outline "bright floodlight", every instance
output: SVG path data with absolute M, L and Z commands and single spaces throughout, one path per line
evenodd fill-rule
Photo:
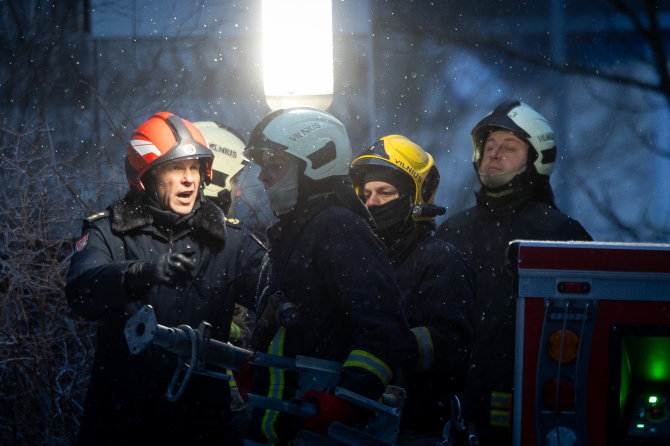
M 263 0 L 262 5 L 263 33 L 263 72 L 266 101 L 272 110 L 299 105 L 309 105 L 325 110 L 331 105 L 333 93 L 333 60 L 332 9 L 331 0 Z

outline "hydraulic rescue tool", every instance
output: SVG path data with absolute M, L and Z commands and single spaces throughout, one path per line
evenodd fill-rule
M 300 397 L 310 390 L 330 393 L 375 415 L 363 427 L 357 428 L 336 422 L 330 423 L 327 436 L 305 430 L 299 432 L 295 440 L 297 445 L 374 445 L 387 446 L 396 444 L 401 414 L 406 395 L 402 387 L 387 386 L 381 403 L 337 386 L 343 364 L 317 358 L 301 356 L 291 358 L 259 352 L 253 352 L 210 338 L 211 325 L 203 321 L 196 330 L 186 325 L 168 327 L 158 324 L 153 308 L 146 305 L 126 322 L 125 337 L 131 353 L 137 355 L 152 343 L 178 355 L 179 362 L 167 391 L 167 398 L 171 401 L 177 401 L 181 396 L 193 373 L 205 375 L 229 381 L 232 377 L 223 371 L 215 371 L 211 367 L 238 371 L 251 357 L 251 365 L 276 368 L 295 373 L 299 376 L 299 388 L 295 397 L 289 400 L 281 400 L 253 394 L 249 394 L 248 406 L 292 414 L 302 418 L 312 417 L 318 415 L 318 405 Z

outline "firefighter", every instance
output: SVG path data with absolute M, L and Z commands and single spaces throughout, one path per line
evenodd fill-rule
M 246 145 L 241 135 L 234 129 L 213 121 L 199 121 L 192 123 L 203 133 L 214 155 L 212 170 L 212 180 L 204 187 L 204 196 L 224 210 L 226 223 L 236 225 L 243 224 L 251 229 L 251 234 L 258 244 L 258 250 L 248 250 L 253 259 L 249 259 L 247 264 L 254 267 L 255 273 L 246 274 L 253 281 L 248 285 L 255 289 L 261 262 L 266 250 L 265 230 L 269 223 L 262 216 L 272 215 L 264 193 L 252 201 L 247 198 L 253 195 L 248 192 L 258 187 L 263 193 L 262 184 L 257 180 L 251 184 L 245 185 L 245 193 L 243 194 L 239 182 L 240 177 L 249 178 L 248 174 L 242 174 L 245 165 L 252 165 L 244 160 L 242 153 Z M 244 348 L 249 348 L 250 336 L 256 313 L 236 302 L 228 340 L 234 345 Z M 246 403 L 240 393 L 232 372 L 228 371 L 230 378 L 229 383 L 231 391 L 231 409 L 239 415 L 238 419 L 242 425 L 247 417 Z M 235 211 L 244 216 L 244 220 L 235 217 Z
M 515 305 L 512 295 L 512 278 L 505 270 L 506 248 L 513 239 L 576 241 L 589 241 L 591 237 L 581 224 L 560 211 L 555 204 L 549 179 L 554 168 L 557 155 L 554 132 L 545 118 L 527 104 L 517 101 L 503 102 L 480 121 L 471 132 L 474 152 L 473 162 L 481 187 L 475 194 L 476 205 L 447 219 L 438 229 L 437 235 L 466 253 L 468 260 L 476 275 L 476 300 L 480 318 L 473 349 L 473 360 L 464 403 L 465 415 L 474 421 L 481 444 L 511 444 L 511 395 L 514 371 Z
M 226 224 L 221 209 L 203 197 L 203 188 L 211 181 L 213 155 L 202 133 L 188 121 L 168 112 L 159 112 L 133 131 L 126 155 L 126 176 L 131 189 L 124 198 L 84 220 L 82 233 L 68 271 L 66 293 L 71 308 L 79 315 L 98 321 L 97 346 L 77 444 L 213 444 L 227 438 L 226 444 L 241 444 L 242 434 L 231 427 L 234 419 L 230 412 L 230 391 L 226 381 L 195 374 L 178 402 L 167 401 L 166 392 L 178 363 L 176 356 L 153 346 L 136 356 L 130 354 L 123 332 L 125 321 L 145 304 L 153 305 L 159 325 L 174 326 L 185 324 L 195 328 L 204 320 L 212 324 L 212 338 L 227 340 L 235 301 L 246 303 L 244 296 L 253 298 L 253 291 L 240 286 L 253 281 L 244 276 L 253 269 L 244 264 L 246 249 L 256 249 L 255 243 L 241 226 Z
M 372 230 L 370 215 L 353 190 L 348 175 L 351 147 L 344 125 L 329 113 L 310 107 L 297 107 L 274 111 L 263 118 L 252 131 L 245 156 L 262 167 L 259 179 L 263 182 L 271 206 L 279 221 L 267 230 L 269 248 L 259 282 L 258 320 L 252 335 L 253 350 L 289 357 L 310 356 L 343 363 L 340 385 L 367 398 L 379 399 L 408 352 L 411 333 L 402 309 L 394 272 L 381 243 Z M 309 390 L 302 396 L 311 398 L 319 409 L 319 415 L 301 421 L 294 416 L 269 410 L 256 409 L 252 416 L 252 427 L 248 440 L 262 444 L 287 444 L 301 428 L 323 433 L 332 420 L 356 424 L 366 416 L 355 411 L 354 406 L 329 394 Z M 297 395 L 297 376 L 283 369 L 253 367 L 253 393 L 285 401 Z M 294 317 L 284 319 L 279 311 L 288 306 L 294 309 Z
M 378 140 L 352 162 L 350 174 L 356 191 L 374 218 L 377 234 L 385 244 L 396 273 L 403 298 L 403 306 L 416 341 L 403 385 L 408 394 L 401 425 L 400 440 L 414 440 L 419 438 L 440 437 L 444 426 L 451 418 L 452 394 L 461 393 L 466 381 L 474 316 L 473 276 L 463 256 L 451 245 L 434 237 L 435 217 L 446 211 L 433 203 L 440 177 L 432 156 L 411 140 L 401 135 L 388 135 Z
M 213 179 L 205 188 L 204 195 L 213 200 L 223 209 L 226 216 L 243 222 L 261 242 L 264 242 L 265 230 L 275 219 L 264 192 L 263 185 L 257 178 L 260 168 L 255 165 L 244 160 L 242 153 L 246 145 L 241 135 L 233 129 L 217 122 L 207 121 L 193 122 L 206 138 L 215 156 L 213 164 Z
M 212 200 L 223 209 L 226 215 L 230 215 L 233 191 L 233 180 L 243 168 L 245 163 L 242 153 L 246 145 L 241 135 L 233 129 L 217 122 L 209 121 L 192 122 L 204 135 L 214 155 L 212 170 L 212 180 L 205 186 L 204 195 Z
M 244 161 L 242 154 L 246 144 L 241 136 L 233 129 L 212 121 L 192 122 L 202 133 L 206 139 L 214 156 L 212 167 L 212 180 L 204 188 L 204 196 L 211 200 L 223 210 L 228 222 L 238 223 L 230 214 L 232 198 L 235 194 L 234 180 L 244 166 Z M 251 332 L 246 323 L 247 309 L 236 303 L 229 339 L 235 345 L 246 347 Z

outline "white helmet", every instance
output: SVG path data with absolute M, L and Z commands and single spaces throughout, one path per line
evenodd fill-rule
M 277 110 L 266 115 L 256 126 L 251 133 L 249 142 L 244 152 L 244 156 L 257 164 L 262 164 L 264 154 L 271 154 L 275 152 L 281 152 L 289 154 L 305 163 L 304 175 L 313 180 L 320 180 L 334 176 L 340 176 L 348 174 L 352 152 L 349 138 L 343 123 L 330 114 L 317 108 L 307 107 L 296 107 Z
M 547 120 L 530 106 L 520 101 L 509 101 L 499 105 L 478 123 L 471 132 L 474 152 L 473 161 L 478 170 L 483 154 L 483 149 L 489 134 L 497 128 L 501 128 L 511 131 L 521 139 L 527 142 L 537 155 L 533 160 L 533 164 L 538 174 L 550 176 L 554 169 L 557 152 L 554 133 Z
M 242 154 L 245 147 L 245 143 L 243 139 L 235 130 L 218 123 L 210 121 L 201 121 L 193 123 L 204 135 L 214 155 L 213 168 L 213 177 L 211 183 L 205 188 L 204 195 L 216 198 L 223 189 L 231 190 L 230 179 L 241 171 L 245 163 Z

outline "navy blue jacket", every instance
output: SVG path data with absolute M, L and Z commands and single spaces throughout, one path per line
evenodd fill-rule
M 352 211 L 334 195 L 315 197 L 290 213 L 282 216 L 279 222 L 268 229 L 269 248 L 263 267 L 259 284 L 258 314 L 262 314 L 271 294 L 280 291 L 299 308 L 299 318 L 295 326 L 273 328 L 269 333 L 260 333 L 258 320 L 252 338 L 253 349 L 290 357 L 301 355 L 322 358 L 345 364 L 340 385 L 377 400 L 409 352 L 410 332 L 400 304 L 400 295 L 393 270 L 382 243 L 362 216 L 370 216 L 349 187 L 361 211 Z M 283 444 L 294 436 L 300 425 L 296 418 L 282 414 L 275 419 L 271 411 L 256 410 L 253 416 L 251 438 L 256 441 Z M 296 395 L 297 376 L 257 366 L 254 370 L 254 393 L 287 400 Z
M 476 319 L 474 300 L 474 277 L 463 256 L 455 247 L 433 236 L 432 231 L 434 225 L 430 222 L 410 223 L 410 230 L 397 240 L 390 250 L 392 261 L 395 267 L 399 286 L 403 295 L 403 307 L 416 338 L 416 351 L 411 355 L 403 385 L 407 389 L 408 398 L 404 410 L 401 429 L 409 435 L 424 434 L 441 435 L 443 426 L 451 417 L 451 395 L 458 394 L 461 398 L 468 372 L 472 340 Z M 396 249 L 401 243 L 407 249 Z
M 79 315 L 98 321 L 97 346 L 79 440 L 80 444 L 156 444 L 163 440 L 173 442 L 181 438 L 190 442 L 208 443 L 207 435 L 220 438 L 222 431 L 215 426 L 225 426 L 226 421 L 222 414 L 228 409 L 230 394 L 226 381 L 194 375 L 181 399 L 176 403 L 169 402 L 164 396 L 178 361 L 175 355 L 152 345 L 136 357 L 129 353 L 123 332 L 124 324 L 142 305 L 150 304 L 154 307 L 158 323 L 167 326 L 186 324 L 195 328 L 204 320 L 213 325 L 212 338 L 225 341 L 228 337 L 235 301 L 251 305 L 263 250 L 243 227 L 225 222 L 223 211 L 204 199 L 189 216 L 184 217 L 150 208 L 141 197 L 129 197 L 113 204 L 106 210 L 84 220 L 82 235 L 68 272 L 66 292 L 70 306 Z M 192 280 L 178 286 L 154 285 L 138 301 L 127 295 L 124 285 L 124 275 L 131 264 L 137 261 L 157 258 L 170 250 L 174 252 L 195 251 L 196 266 Z
M 510 241 L 517 239 L 569 241 L 589 241 L 591 237 L 580 223 L 561 212 L 554 206 L 535 197 L 531 191 L 494 198 L 482 192 L 476 193 L 477 205 L 447 219 L 438 229 L 436 235 L 455 246 L 464 253 L 476 277 L 476 302 L 479 315 L 479 320 L 474 342 L 470 374 L 464 404 L 476 423 L 480 424 L 479 429 L 483 429 L 482 423 L 488 424 L 490 391 L 511 392 L 514 379 L 514 348 L 516 313 L 516 304 L 513 298 L 512 277 L 506 270 L 506 252 Z

